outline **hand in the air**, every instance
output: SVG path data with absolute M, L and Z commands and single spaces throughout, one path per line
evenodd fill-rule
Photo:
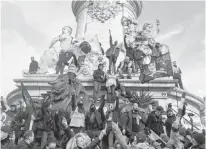
M 67 121 L 65 117 L 64 118 L 63 116 L 62 123 L 65 128 L 68 128 L 68 125 Z
M 36 119 L 33 114 L 32 116 L 31 114 L 31 120 L 35 121 L 34 120 Z
M 112 128 L 114 132 L 115 133 L 120 132 L 121 134 L 120 128 L 119 130 L 118 124 L 117 124 L 114 122 L 112 122 Z
M 105 126 L 105 129 L 101 131 L 101 132 L 99 136 L 99 140 L 103 140 L 101 139 L 106 135 L 107 123 Z

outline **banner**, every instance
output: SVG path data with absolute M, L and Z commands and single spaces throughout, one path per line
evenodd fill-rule
M 37 113 L 36 112 L 36 109 L 34 105 L 34 103 L 30 95 L 26 89 L 22 82 L 21 81 L 22 95 L 23 99 L 26 104 L 27 108 L 30 107 L 32 107 L 33 112 Z
M 172 64 L 170 54 L 169 52 L 166 53 L 160 56 L 155 58 L 156 57 L 152 57 L 152 58 L 149 64 L 144 66 L 143 68 L 143 72 L 140 75 L 139 79 L 141 82 L 142 83 L 149 82 L 150 80 L 154 80 L 155 78 L 159 78 L 164 77 L 173 76 Z

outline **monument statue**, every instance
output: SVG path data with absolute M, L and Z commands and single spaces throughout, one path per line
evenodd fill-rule
M 58 60 L 60 50 L 68 51 L 68 52 L 72 53 L 72 47 L 71 49 L 73 37 L 71 36 L 72 32 L 72 28 L 68 26 L 66 26 L 62 28 L 62 34 L 54 38 L 51 43 L 48 50 L 45 51 L 40 60 L 39 65 L 41 69 L 41 73 L 46 73 L 53 74 L 55 73 L 56 65 L 56 64 Z M 58 47 L 54 47 L 54 45 L 58 42 L 60 42 L 60 46 Z

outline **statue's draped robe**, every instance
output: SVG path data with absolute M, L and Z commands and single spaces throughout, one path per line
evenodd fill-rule
M 67 75 L 61 75 L 54 81 L 49 83 L 51 86 L 52 84 L 51 95 L 51 99 L 54 103 L 52 108 L 55 110 L 68 111 L 68 108 L 71 102 L 71 97 L 73 90 L 77 98 L 81 91 L 84 92 L 84 88 L 80 81 L 76 80 L 75 81 L 75 82 L 70 84 L 68 80 L 69 80 L 69 76 Z

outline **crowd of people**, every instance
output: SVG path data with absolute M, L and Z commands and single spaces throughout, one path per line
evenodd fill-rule
M 88 110 L 84 108 L 84 99 L 78 100 L 75 92 L 76 88 L 72 86 L 75 85 L 76 73 L 72 72 L 65 74 L 67 80 L 61 79 L 59 85 L 56 81 L 57 86 L 66 86 L 66 88 L 53 89 L 50 96 L 53 101 L 44 99 L 42 103 L 28 106 L 27 102 L 25 107 L 22 101 L 15 105 L 2 108 L 5 113 L 12 118 L 10 129 L 1 129 L 1 149 L 80 149 L 177 149 L 205 149 L 205 132 L 191 129 L 186 129 L 181 123 L 181 113 L 175 114 L 170 104 L 166 110 L 161 106 L 148 104 L 146 109 L 142 109 L 138 103 L 134 101 L 130 91 L 124 90 L 118 80 L 120 78 L 132 79 L 131 73 L 138 73 L 143 71 L 143 66 L 147 65 L 145 57 L 152 59 L 162 54 L 159 50 L 161 44 L 157 42 L 152 43 L 151 38 L 147 37 L 150 30 L 151 24 L 145 24 L 141 32 L 135 37 L 135 41 L 126 41 L 129 35 L 125 34 L 124 43 L 126 50 L 126 56 L 116 69 L 116 62 L 120 52 L 122 50 L 117 41 L 112 41 L 111 31 L 109 31 L 110 47 L 105 54 L 109 61 L 109 66 L 107 71 L 102 55 L 98 59 L 98 69 L 93 72 L 94 91 L 93 92 L 92 102 Z M 71 31 L 73 30 L 67 26 L 62 29 L 62 34 L 54 39 L 51 44 L 50 49 L 56 42 L 60 41 L 62 49 L 59 54 L 59 59 L 56 64 L 56 73 L 63 75 L 65 65 L 69 66 L 74 65 L 78 70 L 81 64 L 74 53 L 70 53 L 65 51 L 72 42 Z M 183 89 L 181 77 L 181 70 L 174 61 L 173 63 L 174 79 L 178 80 L 176 85 Z M 60 100 L 66 100 L 72 99 L 69 105 L 65 108 L 70 110 L 53 109 L 53 105 Z M 29 71 L 30 74 L 36 74 L 39 68 L 38 63 L 32 56 Z M 89 53 L 91 48 L 87 41 L 79 45 L 85 53 Z M 106 95 L 99 95 L 103 83 L 105 83 L 107 91 Z M 125 108 L 129 103 L 132 104 L 132 109 Z M 146 48 L 152 51 L 147 56 Z M 120 104 L 122 97 L 126 100 Z M 101 102 L 98 107 L 96 101 Z M 100 45 L 102 52 L 104 56 L 104 51 Z M 69 64 L 67 61 L 73 59 Z
M 1 109 L 12 118 L 10 129 L 1 128 L 1 148 L 4 149 L 61 149 L 137 149 L 168 149 L 166 148 L 172 149 L 176 148 L 181 149 L 205 149 L 205 130 L 194 130 L 193 127 L 186 129 L 180 122 L 181 113 L 175 114 L 172 108 L 171 103 L 165 111 L 162 106 L 156 106 L 148 105 L 147 109 L 142 109 L 137 102 L 132 102 L 132 109 L 125 108 L 132 100 L 127 91 L 122 91 L 117 85 L 116 87 L 108 86 L 108 94 L 100 96 L 100 104 L 98 107 L 95 102 L 91 103 L 89 109 L 84 108 L 84 99 L 77 100 L 74 91 L 71 94 L 71 105 L 68 107 L 70 112 L 62 110 L 54 110 L 53 107 L 54 102 L 46 101 L 42 103 L 35 103 L 35 111 L 29 106 L 24 106 L 23 102 L 19 101 L 17 105 L 7 106 Z M 123 96 L 128 100 L 124 103 L 120 103 Z M 102 65 L 100 64 L 98 69 L 102 70 Z M 94 96 L 98 98 L 99 96 L 95 92 Z M 94 72 L 96 75 L 102 73 Z M 99 90 L 98 82 L 97 84 L 97 90 Z M 100 79 L 96 78 L 96 82 Z M 104 110 L 106 106 L 106 111 Z

